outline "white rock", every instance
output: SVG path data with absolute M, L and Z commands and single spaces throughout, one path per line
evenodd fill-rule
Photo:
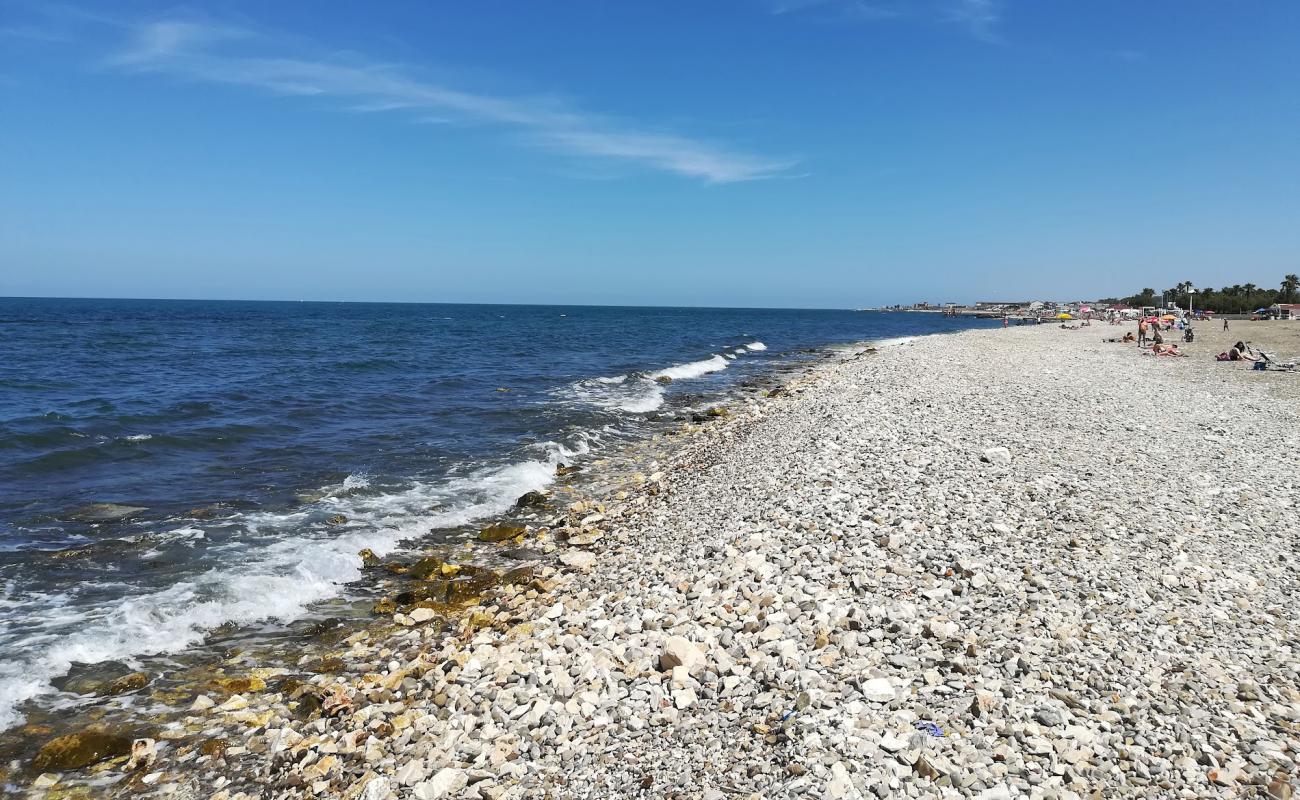
M 424 607 L 418 607 L 411 610 L 408 615 L 411 620 L 417 624 L 427 622 L 435 618 L 437 614 L 433 609 Z
M 208 695 L 198 695 L 190 706 L 190 711 L 201 711 L 209 709 L 213 707 L 215 703 Z
M 831 779 L 826 786 L 826 797 L 837 800 L 851 796 L 855 791 L 849 774 L 842 762 L 836 762 L 831 768 Z
M 399 768 L 394 775 L 394 780 L 405 786 L 411 786 L 420 782 L 426 777 L 427 771 L 423 761 L 419 759 L 412 759 Z
M 463 770 L 452 768 L 443 768 L 430 779 L 414 786 L 412 790 L 413 795 L 419 800 L 435 800 L 452 795 L 465 787 L 469 781 Z
M 872 702 L 883 703 L 892 701 L 895 697 L 896 693 L 894 687 L 888 678 L 874 678 L 867 681 L 863 684 L 862 691 L 865 697 Z
M 660 669 L 664 671 L 670 671 L 675 667 L 682 666 L 692 673 L 704 666 L 705 657 L 702 651 L 694 644 L 682 636 L 673 636 L 666 641 L 659 660 Z
M 597 561 L 596 556 L 592 553 L 584 551 L 567 551 L 559 557 L 559 561 L 566 566 L 584 572 L 586 572 L 593 568 Z
M 390 791 L 390 787 L 388 779 L 381 776 L 374 777 L 366 784 L 362 794 L 362 800 L 385 800 Z
M 1012 457 L 1008 448 L 1004 447 L 993 447 L 984 450 L 981 456 L 981 460 L 985 462 L 997 465 L 1007 465 L 1011 463 Z

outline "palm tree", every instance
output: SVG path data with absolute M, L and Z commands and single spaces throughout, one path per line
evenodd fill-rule
M 1295 274 L 1287 274 L 1281 283 L 1282 291 L 1287 302 L 1291 302 L 1297 289 L 1300 288 L 1300 278 Z

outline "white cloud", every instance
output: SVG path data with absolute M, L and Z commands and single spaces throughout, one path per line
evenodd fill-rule
M 565 153 L 626 163 L 716 183 L 756 180 L 782 175 L 794 162 L 746 154 L 727 147 L 671 133 L 647 131 L 543 99 L 502 97 L 463 91 L 416 78 L 391 65 L 369 63 L 353 58 L 309 58 L 267 54 L 277 43 L 242 29 L 184 21 L 163 21 L 137 26 L 132 44 L 109 61 L 112 66 L 133 71 L 162 73 L 195 80 L 253 87 L 282 94 L 327 97 L 345 101 L 349 110 L 366 113 L 415 111 L 414 121 L 454 121 L 496 125 L 523 130 L 531 142 Z

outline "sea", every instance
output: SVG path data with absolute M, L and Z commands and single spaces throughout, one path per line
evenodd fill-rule
M 580 467 L 652 435 L 781 371 L 831 356 L 853 343 L 899 344 L 914 337 L 997 323 L 929 314 L 817 310 L 0 298 L 0 730 L 14 727 L 42 706 L 74 709 L 88 700 L 60 687 L 71 670 L 106 662 L 130 667 L 204 647 L 217 632 L 266 636 L 362 589 L 361 549 L 384 556 L 462 535 L 510 509 L 524 492 L 550 487 L 560 464 Z

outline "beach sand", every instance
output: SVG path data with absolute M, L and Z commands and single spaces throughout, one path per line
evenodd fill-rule
M 1300 763 L 1300 467 L 1299 375 L 1258 373 L 1210 358 L 1238 337 L 1295 356 L 1300 323 L 1233 323 L 1228 335 L 1202 324 L 1186 359 L 1154 358 L 1100 339 L 1122 329 L 1101 324 L 1070 332 L 1047 325 L 936 336 L 830 363 L 771 398 L 741 403 L 689 434 L 671 459 L 621 492 L 558 511 L 549 531 L 526 544 L 547 554 L 533 582 L 494 590 L 490 600 L 447 617 L 404 609 L 338 646 L 338 671 L 227 697 L 156 736 L 157 756 L 124 778 L 146 792 L 189 797 L 508 798 L 567 797 L 1184 797 L 1281 795 Z M 115 765 L 96 780 L 123 779 Z

